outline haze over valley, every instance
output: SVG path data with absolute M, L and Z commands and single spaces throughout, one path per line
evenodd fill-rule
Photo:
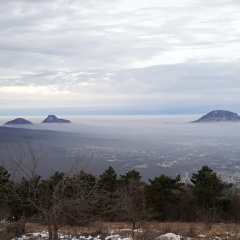
M 27 146 L 27 142 L 30 142 L 36 152 L 43 154 L 43 159 L 41 165 L 42 171 L 49 174 L 52 169 L 59 170 L 65 170 L 79 157 L 85 156 L 84 163 L 88 162 L 86 170 L 97 174 L 101 173 L 111 165 L 118 173 L 122 174 L 134 169 L 140 172 L 145 180 L 164 174 L 175 177 L 179 173 L 183 179 L 190 177 L 193 172 L 199 169 L 204 165 L 209 165 L 225 180 L 239 184 L 240 154 L 239 144 L 240 140 L 240 123 L 225 122 L 193 124 L 189 122 L 200 116 L 188 116 L 92 116 L 66 117 L 72 122 L 71 124 L 65 123 L 56 124 L 46 123 L 40 123 L 43 118 L 39 117 L 25 117 L 31 120 L 35 124 L 23 125 L 2 125 L 0 128 L 1 163 L 8 164 L 9 153 L 18 158 L 21 146 Z M 5 121 L 5 118 L 1 118 L 1 123 Z

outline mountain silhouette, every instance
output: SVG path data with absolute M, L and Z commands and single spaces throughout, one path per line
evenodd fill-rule
M 33 124 L 33 123 L 23 118 L 16 118 L 16 119 L 6 122 L 5 125 L 18 124 Z
M 229 112 L 231 111 L 219 110 L 214 110 L 203 116 L 199 119 L 191 122 L 192 123 L 198 123 L 215 122 L 238 122 L 240 121 L 240 117 L 237 113 Z
M 71 123 L 71 121 L 70 120 L 62 119 L 57 118 L 55 115 L 47 115 L 49 116 L 45 119 L 44 119 L 42 123 Z

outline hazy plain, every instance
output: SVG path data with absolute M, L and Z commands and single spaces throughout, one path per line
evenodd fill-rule
M 87 168 L 93 172 L 100 173 L 111 165 L 121 174 L 127 171 L 134 169 L 138 170 L 145 179 L 154 177 L 161 174 L 165 174 L 173 176 L 177 174 L 184 176 L 186 172 L 191 172 L 195 171 L 205 164 L 209 165 L 227 178 L 234 176 L 238 179 L 238 174 L 240 166 L 240 123 L 188 123 L 194 120 L 198 119 L 201 115 L 161 115 L 153 116 L 146 115 L 142 116 L 57 116 L 57 117 L 71 120 L 72 124 L 40 124 L 47 116 L 25 116 L 24 118 L 34 123 L 34 125 L 18 125 L 0 128 L 1 138 L 1 161 L 7 162 L 7 155 L 3 153 L 7 142 L 11 144 L 12 150 L 15 154 L 19 152 L 19 144 L 30 139 L 36 149 L 43 141 L 48 153 L 45 157 L 44 168 L 49 169 L 55 168 L 64 169 L 78 157 L 88 152 L 92 152 L 91 163 Z M 0 125 L 8 121 L 12 120 L 17 117 L 9 116 L 0 117 Z
M 132 116 L 126 115 L 128 116 L 65 116 L 57 117 L 68 119 L 73 123 L 71 124 L 40 124 L 47 116 L 25 116 L 24 118 L 34 123 L 34 125 L 10 125 L 10 127 L 38 129 L 51 130 L 69 132 L 86 133 L 100 135 L 98 134 L 109 135 L 113 135 L 116 137 L 123 135 L 128 135 L 134 138 L 135 135 L 144 134 L 149 141 L 150 136 L 167 135 L 184 136 L 188 135 L 203 136 L 213 136 L 240 137 L 240 123 L 229 123 L 225 122 L 219 123 L 189 123 L 197 119 L 202 115 L 136 115 Z M 2 116 L 0 119 L 0 125 L 2 125 L 6 122 L 18 118 L 11 116 Z

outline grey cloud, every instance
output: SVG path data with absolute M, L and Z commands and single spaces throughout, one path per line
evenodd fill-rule
M 130 62 L 153 58 L 164 52 L 174 49 L 184 47 L 199 46 L 208 47 L 216 45 L 215 41 L 208 38 L 205 40 L 198 39 L 200 34 L 208 33 L 216 39 L 222 31 L 216 30 L 215 26 L 202 28 L 198 26 L 194 28 L 188 25 L 195 22 L 193 14 L 188 12 L 188 8 L 184 5 L 179 9 L 179 7 L 139 8 L 136 7 L 134 11 L 123 11 L 113 12 L 109 11 L 110 6 L 108 1 L 96 2 L 98 1 L 61 1 L 60 3 L 56 1 L 29 3 L 29 1 L 17 1 L 18 5 L 14 6 L 14 3 L 5 4 L 5 9 L 10 6 L 12 10 L 12 16 L 10 18 L 5 16 L 5 24 L 3 20 L 1 29 L 8 33 L 0 42 L 1 50 L 14 52 L 31 53 L 39 54 L 37 56 L 27 56 L 32 63 L 38 58 L 40 67 L 45 61 L 52 67 L 56 58 L 48 57 L 50 54 L 62 60 L 55 63 L 56 68 L 61 68 L 66 64 L 71 68 L 77 69 L 78 61 L 83 68 L 115 68 L 119 66 L 129 66 Z M 14 9 L 22 9 L 20 14 L 14 15 Z M 169 38 L 178 41 L 178 43 L 170 43 Z M 52 24 L 49 28 L 43 24 Z M 23 55 L 21 61 L 27 61 Z M 149 25 L 143 25 L 149 21 Z M 207 21 L 211 20 L 211 15 Z M 161 19 L 159 24 L 157 19 Z
M 155 94 L 165 93 L 169 94 L 180 93 L 198 93 L 202 91 L 212 91 L 230 88 L 236 89 L 240 88 L 238 78 L 240 70 L 239 71 L 238 62 L 234 64 L 218 63 L 190 63 L 171 65 L 153 66 L 153 67 L 129 69 L 110 72 L 106 71 L 70 72 L 47 71 L 37 72 L 31 74 L 27 74 L 15 79 L 5 79 L 0 82 L 3 86 L 7 84 L 12 86 L 19 85 L 30 85 L 43 86 L 52 85 L 76 92 L 78 91 L 77 86 L 82 83 L 91 84 L 88 91 L 95 93 L 103 86 L 111 88 L 115 93 L 124 95 Z
M 116 102 L 128 105 L 128 100 L 135 106 L 143 104 L 156 106 L 162 102 L 174 104 L 178 100 L 186 103 L 191 98 L 195 104 L 200 101 L 219 101 L 224 98 L 230 99 L 230 93 L 235 100 L 239 85 L 238 81 L 239 71 L 238 53 L 240 32 L 237 24 L 240 9 L 237 1 L 202 1 L 198 0 L 177 2 L 141 1 L 80 0 L 46 1 L 14 0 L 1 2 L 0 17 L 0 67 L 0 86 L 19 86 L 52 87 L 68 94 L 73 94 L 77 99 L 81 94 L 94 95 L 90 101 L 94 102 L 107 101 L 107 96 L 116 97 Z

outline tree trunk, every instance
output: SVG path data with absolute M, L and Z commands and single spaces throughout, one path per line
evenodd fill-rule
M 54 239 L 58 239 L 58 228 L 56 224 L 54 224 Z
M 48 228 L 49 240 L 53 239 L 52 238 L 52 229 L 51 224 L 48 224 Z
M 132 237 L 134 240 L 135 233 L 135 229 L 136 225 L 134 220 L 132 220 Z

